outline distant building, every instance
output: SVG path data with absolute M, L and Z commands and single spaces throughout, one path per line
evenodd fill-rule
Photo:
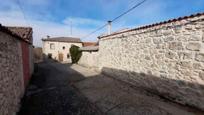
M 90 46 L 95 46 L 99 43 L 95 42 L 84 42 L 82 43 L 83 47 Z
M 42 48 L 40 47 L 36 47 L 33 49 L 34 61 L 35 63 L 39 63 L 39 62 L 43 61 L 43 55 Z
M 71 58 L 69 50 L 72 45 L 76 45 L 77 46 L 82 47 L 82 43 L 80 39 L 81 38 L 65 37 L 60 37 L 50 38 L 49 35 L 46 39 L 42 39 L 43 43 L 43 54 L 48 58 L 56 59 L 57 60 L 61 62 L 69 62 L 67 63 L 71 62 Z

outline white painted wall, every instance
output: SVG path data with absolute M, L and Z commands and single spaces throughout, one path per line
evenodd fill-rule
M 98 51 L 96 52 L 87 52 L 83 51 L 82 54 L 82 55 L 78 63 L 79 64 L 86 67 L 93 68 L 97 69 L 99 65 L 98 64 L 99 60 L 98 62 Z
M 43 41 L 43 52 L 46 56 L 47 55 L 50 53 L 52 54 L 52 58 L 58 60 L 59 60 L 58 54 L 61 53 L 63 54 L 63 62 L 69 62 L 67 63 L 71 62 L 71 56 L 68 58 L 67 59 L 67 54 L 69 54 L 70 56 L 70 54 L 69 50 L 72 45 L 76 45 L 77 46 L 82 47 L 82 43 L 75 43 L 61 42 L 45 41 Z M 55 48 L 54 49 L 50 49 L 50 44 L 53 43 Z M 62 48 L 65 47 L 65 49 Z

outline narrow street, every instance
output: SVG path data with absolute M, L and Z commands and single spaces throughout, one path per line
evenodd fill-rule
M 203 113 L 199 111 L 170 102 L 159 97 L 139 89 L 134 88 L 128 85 L 98 73 L 92 70 L 83 67 L 78 65 L 62 64 L 52 61 L 46 61 L 36 65 L 35 73 L 27 90 L 24 97 L 21 109 L 18 115 L 98 115 L 102 114 L 117 115 L 203 115 Z
M 73 82 L 79 81 L 84 79 L 84 77 L 77 72 L 69 68 L 70 65 L 63 65 L 56 62 L 51 61 L 47 61 L 45 62 L 39 63 L 36 67 L 35 73 L 27 90 L 24 97 L 22 106 L 20 111 L 18 115 L 79 115 L 83 114 L 88 115 L 99 115 L 102 113 L 92 104 L 79 92 L 73 87 L 71 86 Z

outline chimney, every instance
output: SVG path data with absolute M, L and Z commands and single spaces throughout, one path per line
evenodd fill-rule
M 111 33 L 111 25 L 112 21 L 108 21 L 108 35 L 112 34 Z
M 47 38 L 50 38 L 49 34 L 48 36 L 47 34 Z

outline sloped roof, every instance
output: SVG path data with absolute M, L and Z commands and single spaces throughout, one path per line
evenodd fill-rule
M 42 39 L 42 41 L 51 41 L 60 42 L 64 42 L 77 43 L 82 43 L 80 39 L 80 38 L 66 37 L 53 37 L 55 38 L 50 38 Z
M 82 45 L 83 43 L 83 47 L 90 46 L 96 46 L 97 44 L 97 42 L 83 42 Z
M 2 26 L 0 23 L 0 30 L 5 32 L 15 37 L 28 43 L 32 44 L 32 28 L 30 27 L 10 27 Z
M 26 41 L 27 41 L 31 43 L 33 42 L 32 37 L 32 32 L 33 34 L 32 29 L 31 27 L 6 27 L 13 33 L 14 33 Z
M 173 19 L 172 19 L 165 21 L 157 23 L 151 24 L 152 25 L 147 25 L 132 29 L 130 29 L 120 32 L 122 31 L 118 32 L 115 32 L 109 35 L 103 35 L 98 37 L 99 39 L 102 38 L 111 36 L 124 33 L 133 31 L 138 30 L 146 29 L 149 28 L 165 24 L 174 22 L 179 21 L 186 19 L 193 18 L 197 17 L 204 16 L 204 11 L 203 13 L 191 14 L 193 15 L 181 17 Z
M 99 47 L 100 46 L 87 46 L 85 47 L 81 47 L 80 50 L 83 51 L 98 51 Z

